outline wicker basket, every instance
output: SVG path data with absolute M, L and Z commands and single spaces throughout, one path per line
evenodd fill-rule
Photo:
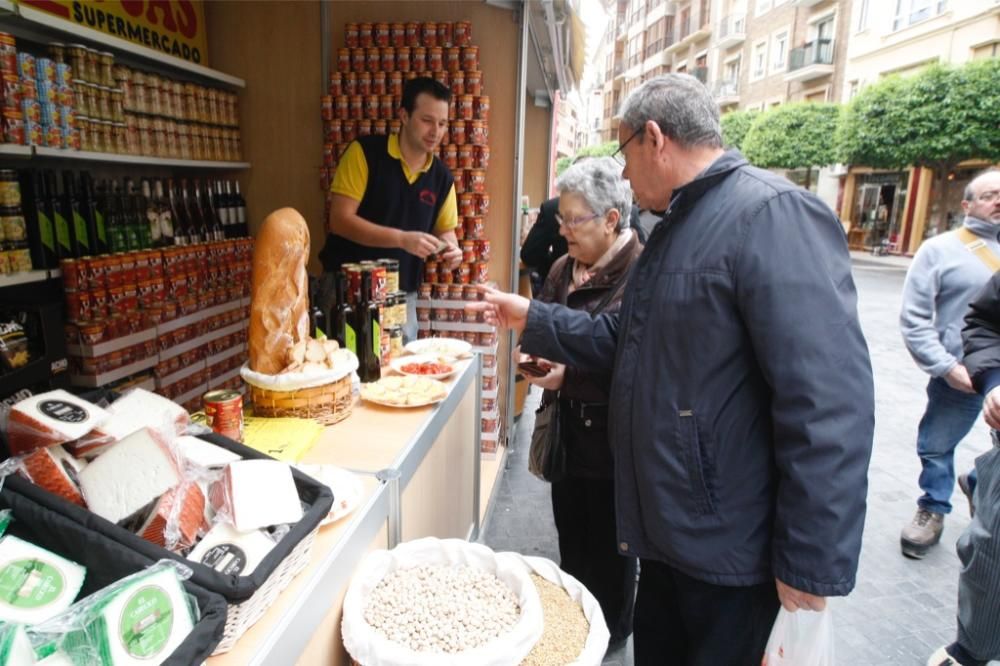
M 222 639 L 212 654 L 217 655 L 230 651 L 246 631 L 262 617 L 278 596 L 289 584 L 308 564 L 318 527 L 300 541 L 291 552 L 273 572 L 262 586 L 248 599 L 240 603 L 229 603 L 227 610 L 227 616 Z
M 348 375 L 331 383 L 316 387 L 282 391 L 277 391 L 249 385 L 250 395 L 254 415 L 264 417 L 296 417 L 314 419 L 326 425 L 331 425 L 340 421 L 350 415 L 353 403 L 351 375 Z

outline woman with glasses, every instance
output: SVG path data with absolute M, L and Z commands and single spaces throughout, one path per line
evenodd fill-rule
M 613 486 L 613 464 L 607 432 L 608 375 L 585 368 L 569 367 L 539 359 L 538 364 L 549 371 L 542 377 L 527 377 L 527 381 L 545 388 L 543 404 L 559 399 L 561 434 L 567 457 L 566 476 L 552 484 L 551 495 L 562 569 L 579 579 L 600 602 L 614 644 L 630 635 L 637 559 L 619 556 L 617 546 Z M 567 169 L 557 181 L 559 234 L 565 239 L 569 251 L 552 265 L 539 299 L 594 313 L 616 311 L 620 305 L 628 270 L 643 249 L 635 232 L 628 227 L 632 202 L 630 186 L 621 176 L 621 167 L 610 157 L 583 160 Z

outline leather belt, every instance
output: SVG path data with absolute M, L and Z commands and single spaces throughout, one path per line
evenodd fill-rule
M 594 416 L 594 410 L 606 411 L 608 407 L 608 403 L 592 403 L 562 398 L 562 402 L 567 414 L 571 414 L 583 421 L 589 421 L 589 418 Z M 585 424 L 590 426 L 589 422 Z

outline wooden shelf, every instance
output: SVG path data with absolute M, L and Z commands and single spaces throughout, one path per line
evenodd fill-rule
M 244 170 L 250 168 L 251 164 L 246 162 L 208 161 L 150 157 L 86 151 L 80 151 L 36 146 L 32 150 L 35 158 L 57 159 L 73 161 L 88 161 L 115 164 L 129 164 L 197 169 Z M 25 148 L 29 150 L 33 147 L 9 146 L 13 148 Z

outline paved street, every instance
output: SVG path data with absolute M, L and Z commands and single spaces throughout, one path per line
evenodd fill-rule
M 919 465 L 915 452 L 916 426 L 923 409 L 927 379 L 913 364 L 901 342 L 897 324 L 901 289 L 907 261 L 898 259 L 878 259 L 854 254 L 855 278 L 860 294 L 860 312 L 874 367 L 877 406 L 875 444 L 869 477 L 868 513 L 857 588 L 849 598 L 833 600 L 838 664 L 921 665 L 936 647 L 954 640 L 958 563 L 954 542 L 970 521 L 965 500 L 957 487 L 952 499 L 956 510 L 948 517 L 942 543 L 920 562 L 903 558 L 899 549 L 899 531 L 914 513 Z M 530 476 L 525 465 L 533 411 L 526 409 L 508 459 L 509 468 L 497 493 L 497 499 L 482 540 L 497 550 L 512 550 L 559 560 L 548 494 L 548 486 Z M 957 469 L 968 470 L 975 456 L 989 448 L 988 429 L 981 421 L 958 449 Z M 607 657 L 605 664 L 624 666 L 632 663 L 631 646 Z

